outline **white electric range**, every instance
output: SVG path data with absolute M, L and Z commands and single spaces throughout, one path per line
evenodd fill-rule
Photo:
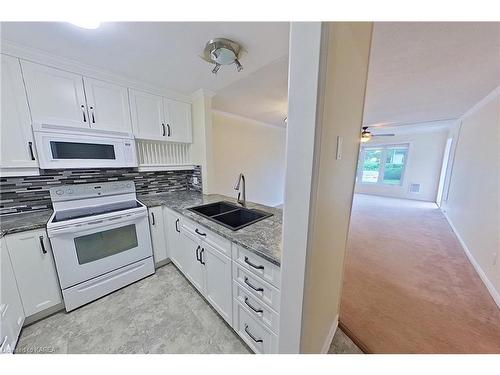
M 110 182 L 60 186 L 49 189 L 55 211 L 47 223 L 47 230 L 52 246 L 58 275 L 67 312 L 98 298 L 154 273 L 154 266 L 148 221 L 147 208 L 137 200 L 133 181 Z

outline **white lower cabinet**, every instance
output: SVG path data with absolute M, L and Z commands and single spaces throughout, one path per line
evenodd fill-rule
M 278 352 L 278 336 L 265 326 L 240 303 L 235 299 L 233 306 L 233 315 L 234 323 L 233 328 L 248 345 L 257 353 L 270 354 Z
M 181 229 L 182 245 L 178 257 L 178 261 L 181 271 L 200 292 L 224 319 L 228 324 L 232 325 L 232 263 L 231 258 L 224 254 L 230 254 L 230 243 L 228 243 L 229 248 L 220 247 L 215 244 L 225 244 L 222 238 L 216 240 L 217 235 L 211 233 L 204 228 L 202 233 L 199 228 L 191 226 L 186 219 Z M 208 236 L 213 240 L 208 242 Z
M 181 266 L 181 270 L 191 283 L 203 294 L 205 289 L 204 274 L 204 265 L 201 259 L 201 241 L 195 236 L 183 225 L 181 229 L 182 246 L 178 256 L 178 261 Z
M 168 257 L 165 224 L 162 206 L 157 206 L 148 208 L 150 230 L 153 250 L 153 255 L 156 268 L 157 267 L 165 263 Z
M 177 267 L 177 268 L 182 269 L 178 261 L 179 256 L 182 246 L 181 237 L 181 233 L 180 229 L 182 224 L 182 216 L 170 209 L 165 206 L 163 211 L 165 224 L 165 231 L 167 246 L 167 252 L 170 259 Z
M 232 262 L 230 258 L 226 256 L 205 242 L 203 241 L 201 257 L 204 264 L 205 272 L 205 296 L 207 299 L 228 324 L 232 325 L 232 297 L 231 284 L 232 280 L 231 269 Z
M 25 316 L 14 273 L 7 248 L 4 242 L 4 238 L 0 239 L 1 273 L 0 311 L 0 353 L 12 353 L 16 344 L 23 324 L 25 319 Z
M 5 236 L 5 239 L 17 284 L 25 314 L 28 317 L 62 303 L 61 291 L 53 257 L 51 246 L 45 229 L 41 229 L 13 234 Z

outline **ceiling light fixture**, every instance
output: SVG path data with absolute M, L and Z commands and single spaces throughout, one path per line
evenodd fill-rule
M 243 49 L 238 43 L 228 39 L 222 38 L 216 38 L 206 43 L 202 58 L 206 61 L 216 65 L 211 72 L 216 75 L 222 65 L 226 65 L 235 64 L 239 73 L 244 68 L 238 60 Z
M 100 21 L 90 20 L 77 20 L 79 21 L 69 22 L 70 23 L 78 27 L 86 29 L 95 29 L 99 28 L 101 23 Z

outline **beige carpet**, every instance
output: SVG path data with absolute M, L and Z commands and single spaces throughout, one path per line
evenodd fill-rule
M 356 343 L 370 353 L 500 353 L 500 311 L 467 258 L 451 228 L 435 204 L 356 194 L 354 201 L 345 270 L 340 320 Z

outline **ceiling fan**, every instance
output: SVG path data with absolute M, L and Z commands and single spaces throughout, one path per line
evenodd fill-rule
M 373 134 L 368 130 L 369 126 L 365 126 L 361 129 L 363 129 L 361 136 L 361 142 L 366 142 L 370 141 L 372 137 L 378 137 L 395 136 L 395 134 L 394 133 L 380 134 Z

